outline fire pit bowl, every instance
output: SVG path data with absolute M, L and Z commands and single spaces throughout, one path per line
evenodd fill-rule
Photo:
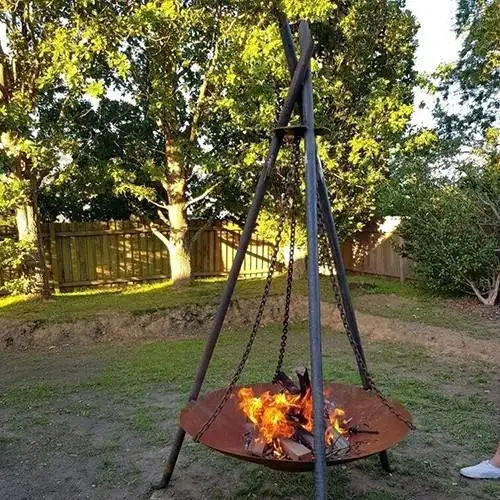
M 325 383 L 325 395 L 338 406 L 344 409 L 348 418 L 352 417 L 350 425 L 377 431 L 379 434 L 354 434 L 349 437 L 351 448 L 347 454 L 327 460 L 328 466 L 361 459 L 388 449 L 403 439 L 409 432 L 408 425 L 397 417 L 382 401 L 378 396 L 358 387 L 343 384 Z M 302 461 L 249 455 L 244 446 L 244 436 L 247 419 L 238 406 L 237 387 L 217 418 L 201 437 L 200 442 L 210 448 L 236 458 L 260 464 L 274 469 L 293 472 L 313 470 L 315 460 L 306 460 Z M 190 436 L 195 436 L 213 412 L 226 389 L 220 389 L 206 394 L 182 409 L 180 419 L 180 425 Z M 259 396 L 266 391 L 278 393 L 283 388 L 273 383 L 251 385 L 255 395 Z M 399 403 L 391 402 L 392 407 L 404 418 L 411 422 L 410 413 Z

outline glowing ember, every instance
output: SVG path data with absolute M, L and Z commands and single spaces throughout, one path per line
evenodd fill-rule
M 254 396 L 252 388 L 243 388 L 238 391 L 239 406 L 248 419 L 256 428 L 258 435 L 255 439 L 262 439 L 272 450 L 274 457 L 282 458 L 284 454 L 278 438 L 293 438 L 299 426 L 310 433 L 313 429 L 313 418 L 312 399 L 309 389 L 304 397 L 286 392 L 277 393 L 265 392 L 259 397 Z M 325 414 L 328 418 L 325 440 L 327 445 L 331 445 L 340 434 L 347 434 L 347 430 L 343 427 L 345 415 L 344 410 L 334 407 L 329 401 L 325 406 Z

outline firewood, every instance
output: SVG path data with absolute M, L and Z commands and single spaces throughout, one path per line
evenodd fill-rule
M 292 394 L 296 395 L 300 393 L 300 390 L 295 384 L 284 372 L 280 371 L 281 372 L 278 372 L 276 381 L 280 385 L 288 392 Z
M 255 437 L 256 430 L 254 425 L 250 423 L 246 423 L 244 426 L 245 432 L 244 430 L 243 441 L 244 446 L 248 451 L 249 446 L 256 436 Z
M 298 378 L 300 390 L 301 397 L 304 397 L 310 389 L 310 379 L 309 374 L 307 368 L 306 368 L 302 366 L 298 366 L 295 371 Z
M 292 421 L 295 424 L 300 425 L 304 425 L 308 423 L 308 419 L 306 418 L 302 412 L 298 411 L 295 409 L 291 409 L 287 414 L 287 419 Z
M 333 402 L 325 398 L 324 401 L 324 410 L 325 418 L 328 420 L 330 414 L 333 414 L 335 410 L 336 406 Z
M 254 456 L 261 457 L 263 456 L 266 449 L 266 444 L 264 440 L 260 437 L 257 438 L 252 440 L 249 445 L 247 449 L 248 453 Z
M 342 454 L 347 452 L 350 448 L 350 444 L 348 440 L 343 436 L 335 429 L 329 426 L 328 430 L 328 434 L 332 434 L 333 438 L 332 444 L 328 445 L 329 451 L 335 454 Z
M 297 426 L 295 432 L 294 437 L 296 441 L 297 441 L 311 450 L 314 450 L 314 437 L 312 433 L 303 428 L 299 426 Z
M 256 456 L 262 457 L 264 454 L 266 448 L 266 444 L 264 440 L 260 435 L 258 429 L 252 424 L 247 422 L 244 427 L 243 443 L 245 448 L 249 454 Z
M 291 439 L 287 438 L 280 438 L 280 442 L 284 452 L 285 452 L 288 457 L 294 460 L 312 460 L 312 453 L 310 449 L 303 445 Z

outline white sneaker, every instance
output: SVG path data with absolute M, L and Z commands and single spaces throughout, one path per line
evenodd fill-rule
M 476 465 L 463 468 L 460 470 L 460 474 L 465 477 L 475 479 L 500 479 L 500 468 L 492 465 L 486 460 Z

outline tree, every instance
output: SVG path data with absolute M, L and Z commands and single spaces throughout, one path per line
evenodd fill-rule
M 112 2 L 98 1 L 76 3 L 64 1 L 21 1 L 1 0 L 0 5 L 0 23 L 5 30 L 6 38 L 0 45 L 0 170 L 22 194 L 15 209 L 18 238 L 25 248 L 31 248 L 29 261 L 34 283 L 34 292 L 48 296 L 50 292 L 41 237 L 38 198 L 40 186 L 59 166 L 62 156 L 71 150 L 71 142 L 66 139 L 64 132 L 65 111 L 83 93 L 98 94 L 102 89 L 102 81 L 94 78 L 100 66 L 111 67 L 120 74 L 125 70 L 124 61 L 116 55 L 112 38 L 106 38 L 116 26 L 121 7 Z
M 412 213 L 403 217 L 399 230 L 404 239 L 403 252 L 413 260 L 416 273 L 421 276 L 428 286 L 437 290 L 449 292 L 454 291 L 473 293 L 484 305 L 494 305 L 499 295 L 500 281 L 500 172 L 497 165 L 490 164 L 480 169 L 475 165 L 470 165 L 461 168 L 461 175 L 453 182 L 445 181 L 443 185 L 436 185 L 420 191 L 420 195 L 407 200 L 407 206 L 411 205 Z
M 167 0 L 161 2 L 139 1 L 124 23 L 128 28 L 119 46 L 119 54 L 126 57 L 131 70 L 124 76 L 109 79 L 112 88 L 127 99 L 127 105 L 102 100 L 97 110 L 99 127 L 91 138 L 93 165 L 100 164 L 114 182 L 119 195 L 128 194 L 138 200 L 133 209 L 141 216 L 152 219 L 152 206 L 168 230 L 155 232 L 169 249 L 173 281 L 183 283 L 190 277 L 188 219 L 221 217 L 242 220 L 264 157 L 269 133 L 289 83 L 289 78 L 274 11 L 259 2 L 183 2 Z M 374 215 L 375 188 L 386 175 L 390 151 L 402 136 L 412 110 L 413 62 L 416 26 L 413 18 L 400 1 L 356 0 L 348 3 L 340 2 L 302 0 L 298 2 L 280 2 L 291 21 L 309 19 L 318 47 L 313 65 L 318 124 L 331 129 L 320 145 L 328 184 L 334 193 L 334 208 L 343 237 L 360 228 Z M 275 177 L 276 193 L 286 175 L 289 155 L 286 151 L 281 157 L 282 171 Z M 111 158 L 102 147 L 112 134 L 114 143 L 121 145 Z M 276 197 L 272 195 L 266 208 L 271 217 L 276 217 Z M 85 172 L 85 159 L 79 158 L 77 171 Z M 120 118 L 107 112 L 113 106 L 120 109 Z M 111 133 L 102 133 L 107 125 Z
M 314 95 L 316 123 L 330 131 L 320 139 L 319 150 L 340 234 L 344 239 L 363 226 L 374 217 L 376 188 L 387 174 L 389 154 L 402 138 L 412 111 L 412 89 L 415 75 L 413 71 L 416 26 L 413 16 L 403 8 L 403 2 L 360 0 L 347 3 L 317 2 L 286 2 L 288 16 L 292 21 L 306 17 L 310 22 L 317 49 L 313 63 Z M 275 96 L 284 97 L 289 79 L 275 22 L 272 18 L 254 29 L 247 29 L 248 36 L 239 35 L 246 45 L 232 50 L 243 55 L 231 61 L 226 76 L 226 96 L 214 106 L 231 119 L 226 122 L 230 127 L 234 123 L 250 137 L 257 131 L 264 136 L 276 113 Z M 228 148 L 223 141 L 220 149 L 229 150 L 245 169 L 254 164 L 264 153 L 265 146 L 262 142 L 248 141 L 244 148 L 238 140 Z M 272 197 L 266 207 L 269 213 L 275 215 L 279 204 Z M 286 167 L 281 176 L 277 176 L 276 183 L 280 184 L 286 176 Z M 289 155 L 283 155 L 283 164 L 289 162 Z M 254 178 L 245 174 L 244 181 Z
M 382 194 L 385 208 L 393 214 L 403 216 L 400 231 L 405 240 L 403 251 L 414 260 L 416 270 L 432 288 L 448 291 L 464 291 L 475 294 L 482 303 L 492 305 L 497 301 L 500 282 L 500 231 L 499 227 L 500 199 L 500 163 L 498 117 L 499 102 L 498 98 L 499 84 L 498 62 L 500 7 L 498 0 L 459 0 L 457 15 L 457 35 L 461 36 L 463 43 L 457 62 L 438 68 L 429 85 L 438 98 L 435 110 L 436 129 L 415 131 L 394 157 L 391 178 Z
M 24 194 L 20 184 L 16 182 L 4 175 L 0 174 L 0 271 L 7 279 L 0 288 L 11 293 L 30 293 L 32 286 L 31 276 L 29 274 L 30 261 L 33 250 L 31 241 L 18 241 L 11 236 L 10 232 L 15 223 L 15 214 L 16 208 L 24 203 Z
M 132 175 L 136 173 L 136 165 L 146 157 L 144 144 L 148 144 L 152 135 L 146 126 L 137 107 L 121 101 L 114 101 L 103 98 L 98 105 L 92 106 L 89 101 L 81 100 L 65 111 L 65 137 L 71 139 L 72 144 L 71 161 L 57 172 L 49 182 L 44 183 L 40 191 L 40 206 L 42 214 L 46 220 L 55 220 L 60 216 L 72 221 L 98 221 L 114 219 L 128 219 L 133 213 L 135 200 L 126 193 L 119 195 L 115 193 L 115 185 L 109 165 L 120 159 L 120 166 Z M 147 177 L 139 180 L 147 183 Z M 141 209 L 147 210 L 143 203 Z

